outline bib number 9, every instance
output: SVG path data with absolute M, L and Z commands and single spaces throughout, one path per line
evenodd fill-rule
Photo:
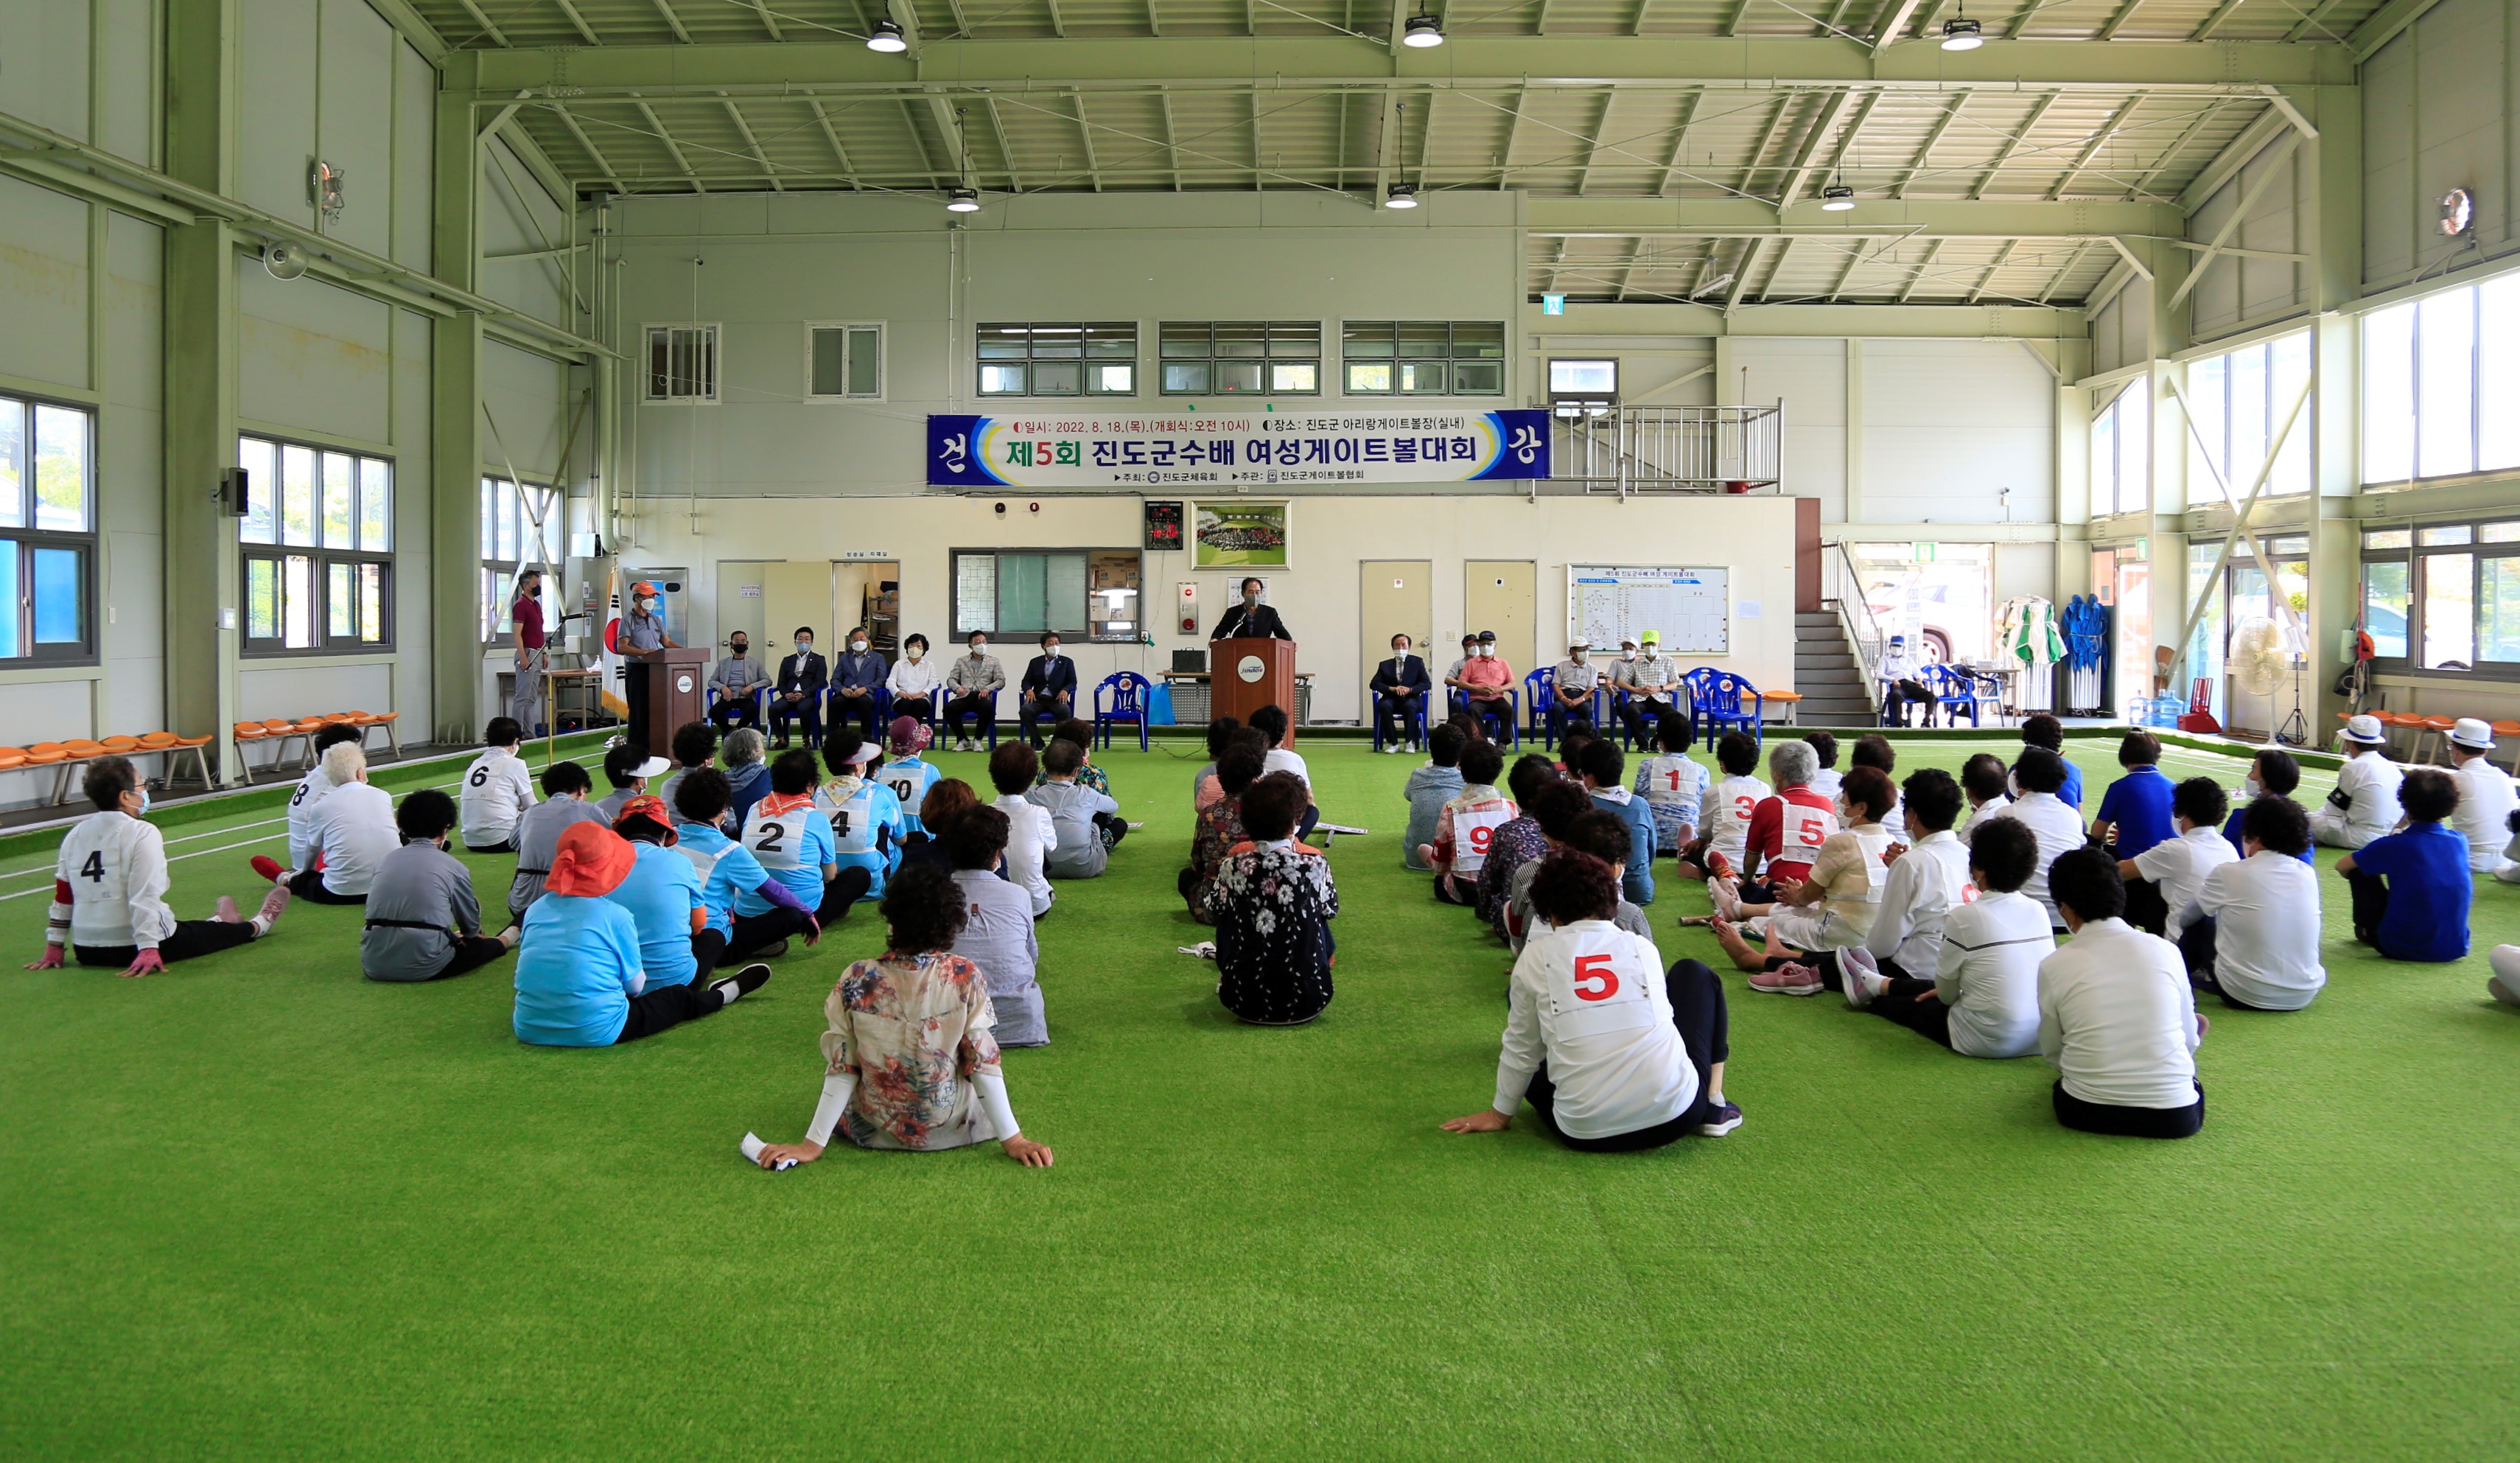
M 1596 1002 L 1606 1000 L 1616 994 L 1620 987 L 1619 978 L 1611 968 L 1613 957 L 1605 953 L 1580 956 L 1576 959 L 1572 983 L 1574 994 L 1581 1000 Z
M 1468 843 L 1471 851 L 1483 855 L 1491 850 L 1494 835 L 1494 828 L 1488 825 L 1482 824 L 1474 826 L 1469 830 Z

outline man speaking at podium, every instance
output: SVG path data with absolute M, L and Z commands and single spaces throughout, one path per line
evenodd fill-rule
M 1226 612 L 1211 634 L 1211 642 L 1232 638 L 1259 638 L 1293 639 L 1274 608 L 1261 603 L 1262 581 L 1256 577 L 1245 577 L 1240 584 L 1241 600 Z

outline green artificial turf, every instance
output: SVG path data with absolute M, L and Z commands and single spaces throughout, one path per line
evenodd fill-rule
M 988 1147 L 933 1156 L 849 1151 L 777 1176 L 739 1162 L 740 1136 L 798 1137 L 816 1100 L 822 998 L 844 964 L 881 941 L 866 909 L 729 1012 L 619 1050 L 531 1050 L 510 1036 L 508 964 L 432 986 L 377 986 L 357 979 L 358 910 L 297 905 L 269 940 L 146 980 L 12 971 L 0 1056 L 0 1457 L 1688 1457 L 2469 1458 L 2509 1455 L 2520 1431 L 2520 1015 L 2486 1000 L 2484 950 L 2520 935 L 2520 889 L 2479 884 L 2475 956 L 2451 967 L 2388 966 L 2349 942 L 2342 882 L 2324 873 L 2329 988 L 2303 1014 L 2210 1011 L 2205 1132 L 2180 1144 L 2090 1137 L 2054 1125 L 2042 1063 L 1966 1061 L 1837 1000 L 1754 996 L 1732 975 L 1733 1135 L 1628 1157 L 1568 1154 L 1531 1129 L 1455 1137 L 1436 1126 L 1490 1100 L 1508 955 L 1399 865 L 1400 785 L 1418 760 L 1323 741 L 1306 746 L 1325 811 L 1373 830 L 1331 850 L 1342 897 L 1336 1004 L 1308 1029 L 1246 1029 L 1223 1016 L 1172 885 L 1187 852 L 1193 748 L 1102 754 L 1136 833 L 1101 882 L 1065 886 L 1041 937 L 1052 1047 L 1007 1054 L 1014 1109 L 1058 1166 L 1027 1171 Z M 272 808 L 174 829 L 177 912 L 260 892 L 244 859 L 279 844 Z M 1709 937 L 1672 925 L 1706 900 L 1667 880 L 1651 914 L 1665 958 L 1715 956 Z M 44 897 L 0 900 L 12 957 L 37 953 Z M 0 895 L 44 888 L 41 854 L 0 859 Z M 2076 743 L 2092 807 L 2113 772 L 2106 744 Z M 485 905 L 499 905 L 511 859 L 471 858 Z M 1973 749 L 1911 740 L 1903 771 Z M 396 789 L 453 777 L 444 764 L 379 777 Z M 943 754 L 947 774 L 981 781 L 979 757 Z M 2181 751 L 2174 775 L 2237 763 Z

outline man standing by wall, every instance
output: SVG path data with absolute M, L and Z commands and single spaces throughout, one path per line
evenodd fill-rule
M 549 712 L 544 701 L 548 665 L 545 622 L 540 603 L 542 571 L 528 568 L 519 573 L 511 612 L 515 640 L 515 681 L 511 714 L 529 737 L 546 735 Z

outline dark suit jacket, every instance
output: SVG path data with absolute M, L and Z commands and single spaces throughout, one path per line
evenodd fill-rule
M 1211 634 L 1211 641 L 1238 637 L 1292 639 L 1274 607 L 1265 604 L 1248 613 L 1238 602 L 1226 612 Z
M 807 652 L 802 655 L 790 654 L 781 661 L 775 689 L 780 693 L 802 692 L 810 697 L 820 694 L 828 680 L 826 661 L 819 653 Z
M 1054 666 L 1045 665 L 1048 658 L 1036 655 L 1028 663 L 1018 689 L 1045 700 L 1064 695 L 1072 699 L 1077 687 L 1075 663 L 1071 658 L 1061 655 Z
M 1371 688 L 1376 695 L 1398 687 L 1415 687 L 1421 696 L 1430 686 L 1429 674 L 1422 659 L 1414 655 L 1388 659 L 1380 663 L 1371 683 Z

